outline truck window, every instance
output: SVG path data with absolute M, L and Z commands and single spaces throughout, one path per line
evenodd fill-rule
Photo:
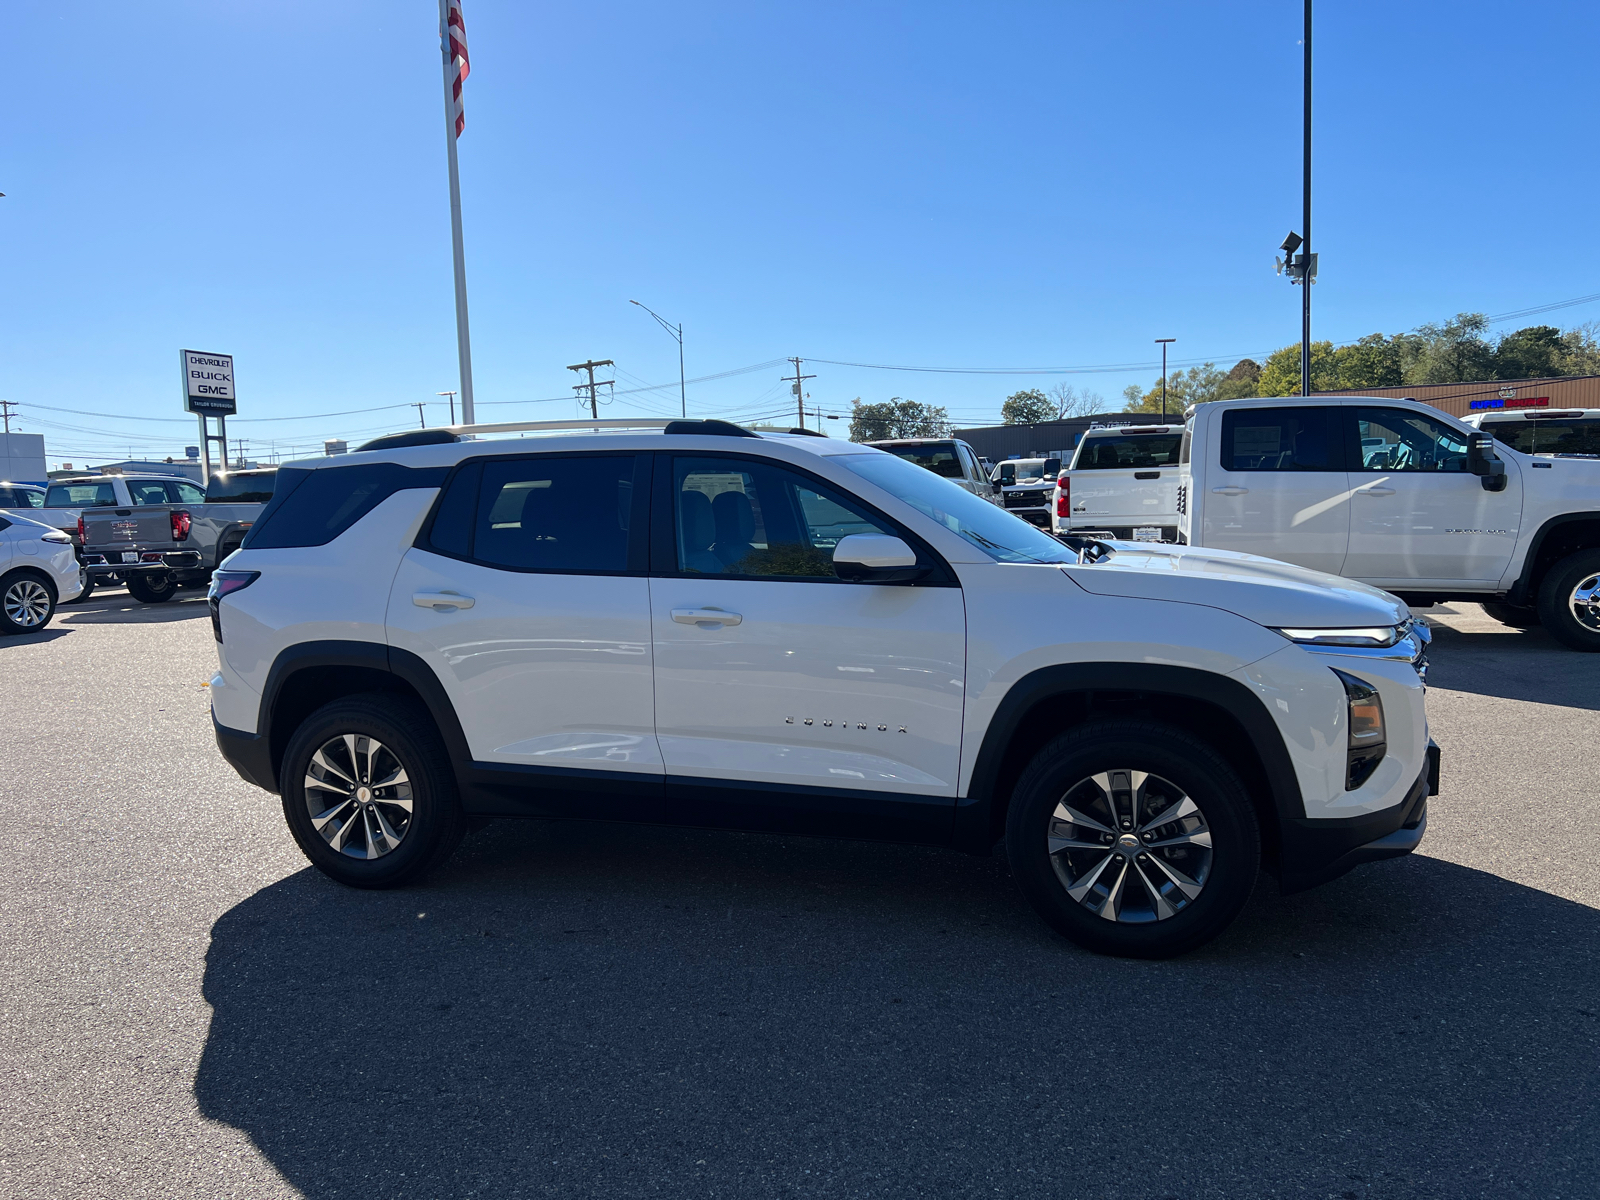
M 1081 443 L 1073 463 L 1073 470 L 1098 470 L 1122 468 L 1144 468 L 1177 465 L 1182 435 L 1174 433 L 1157 435 L 1126 434 L 1117 436 L 1087 437 Z
M 1332 408 L 1297 407 L 1237 409 L 1223 413 L 1220 458 L 1220 466 L 1227 471 L 1342 471 L 1342 455 L 1337 453 Z
M 1406 410 L 1358 407 L 1355 411 L 1362 463 L 1357 470 L 1383 472 L 1461 472 L 1467 470 L 1467 437 L 1465 433 L 1423 415 Z
M 53 484 L 47 490 L 45 507 L 63 508 L 114 507 L 118 504 L 113 485 L 109 482 Z
M 167 497 L 167 502 L 177 504 L 197 504 L 205 501 L 205 493 L 197 485 L 186 481 L 173 480 L 163 482 L 163 487 Z
M 131 504 L 136 505 L 160 505 L 169 503 L 170 499 L 162 481 L 129 480 L 127 484 Z
M 963 477 L 962 467 L 953 442 L 929 445 L 884 446 L 880 448 L 946 478 L 959 479 Z
M 1572 455 L 1600 457 L 1600 418 L 1567 418 L 1552 420 L 1525 420 L 1514 422 L 1485 422 L 1483 428 L 1498 441 L 1520 452 L 1532 455 L 1541 454 Z

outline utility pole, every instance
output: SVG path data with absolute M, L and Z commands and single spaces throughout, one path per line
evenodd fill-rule
M 426 425 L 424 413 L 424 402 L 410 402 L 410 406 L 417 407 L 419 412 L 419 417 L 420 427 L 425 429 Z
M 444 397 L 448 397 L 450 408 L 450 426 L 456 425 L 455 416 L 455 396 L 458 394 L 454 391 L 442 391 L 435 394 Z
M 792 389 L 796 399 L 800 428 L 805 429 L 805 415 L 803 381 L 817 377 L 813 374 L 801 374 L 801 368 L 803 360 L 798 357 L 792 357 L 788 360 L 794 364 L 796 374 L 792 378 Z M 783 377 L 787 379 L 792 377 Z
M 614 366 L 613 360 L 590 360 L 580 364 L 569 365 L 566 369 L 577 372 L 586 371 L 588 375 L 587 381 L 574 386 L 574 391 L 581 393 L 587 390 L 592 419 L 598 419 L 597 402 L 597 383 L 595 379 L 595 370 L 602 366 Z M 609 384 L 615 381 L 598 381 Z
M 1177 340 L 1173 338 L 1155 339 L 1162 348 L 1162 373 L 1161 388 L 1162 422 L 1166 424 L 1167 414 L 1167 345 Z
M 11 431 L 9 424 L 12 415 L 12 409 L 16 402 L 9 400 L 0 400 L 0 415 L 3 415 L 4 425 L 4 431 L 8 436 Z
M 1305 272 L 1302 281 L 1302 295 L 1301 396 L 1311 396 L 1311 288 L 1315 275 L 1315 261 L 1312 255 L 1311 211 L 1312 199 L 1312 0 L 1304 0 L 1303 139 L 1303 209 Z

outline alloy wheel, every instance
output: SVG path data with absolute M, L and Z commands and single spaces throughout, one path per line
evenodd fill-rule
M 325 742 L 311 757 L 304 780 L 306 804 L 313 828 L 332 850 L 351 858 L 371 860 L 393 852 L 408 833 L 413 813 L 412 786 L 404 767 L 392 750 L 365 734 L 343 733 Z
M 1567 601 L 1574 617 L 1581 626 L 1591 631 L 1600 632 L 1600 572 L 1580 580 Z
M 1051 865 L 1069 897 L 1100 917 L 1118 923 L 1150 923 L 1168 919 L 1190 906 L 1201 894 L 1211 873 L 1213 851 L 1210 828 L 1199 806 L 1179 786 L 1159 776 L 1130 768 L 1097 773 L 1068 788 L 1060 797 L 1050 818 L 1047 834 Z
M 16 626 L 30 629 L 42 625 L 49 617 L 51 606 L 48 590 L 38 581 L 31 579 L 22 579 L 13 583 L 6 589 L 3 600 L 3 606 L 6 617 Z

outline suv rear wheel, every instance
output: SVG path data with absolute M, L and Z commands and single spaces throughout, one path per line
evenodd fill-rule
M 126 587 L 129 592 L 134 598 L 144 603 L 160 603 L 171 599 L 177 590 L 177 583 L 171 572 L 163 570 L 128 572 Z
M 1569 647 L 1586 651 L 1600 651 L 1600 549 L 1586 549 L 1560 560 L 1548 571 L 1539 589 L 1538 610 L 1544 626 L 1554 636 Z
M 281 766 L 281 794 L 286 820 L 297 843 L 314 866 L 340 883 L 363 888 L 395 887 L 418 881 L 451 855 L 466 828 L 447 754 L 428 714 L 414 700 L 371 693 L 333 701 L 308 717 L 291 738 Z
M 1074 942 L 1099 953 L 1142 958 L 1163 958 L 1185 953 L 1214 938 L 1234 919 L 1251 894 L 1260 864 L 1260 832 L 1246 790 L 1230 766 L 1205 743 L 1176 728 L 1152 722 L 1097 722 L 1077 728 L 1045 745 L 1017 782 L 1008 816 L 1007 849 L 1013 872 L 1024 894 L 1047 922 Z

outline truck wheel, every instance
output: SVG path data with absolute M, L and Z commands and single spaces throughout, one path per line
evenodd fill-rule
M 30 570 L 20 570 L 0 579 L 0 633 L 17 634 L 37 632 L 45 627 L 53 616 L 56 605 L 56 594 L 54 588 L 46 578 Z
M 1512 628 L 1522 629 L 1538 627 L 1542 622 L 1536 606 L 1517 606 L 1495 602 L 1486 602 L 1481 605 L 1487 615 L 1502 624 Z
M 127 589 L 134 598 L 144 603 L 160 603 L 171 599 L 177 591 L 177 583 L 171 572 L 164 571 L 132 572 L 128 573 L 126 583 Z
M 1560 560 L 1547 572 L 1539 591 L 1538 610 L 1544 626 L 1552 635 L 1571 648 L 1587 651 L 1600 651 L 1600 549 L 1586 549 Z
M 1260 864 L 1260 834 L 1252 805 L 1238 776 L 1208 745 L 1181 730 L 1155 722 L 1109 721 L 1083 725 L 1051 741 L 1034 757 L 1017 784 L 1008 814 L 1007 851 L 1018 885 L 1041 916 L 1061 934 L 1097 953 L 1140 958 L 1165 958 L 1185 953 L 1216 937 L 1236 917 L 1252 892 Z
M 81 590 L 73 600 L 62 602 L 66 604 L 77 604 L 88 600 L 94 593 L 96 586 L 95 578 L 80 564 L 79 569 L 79 575 Z
M 446 750 L 427 712 L 415 701 L 374 693 L 334 700 L 308 717 L 289 740 L 280 772 L 282 804 L 292 835 L 313 866 L 340 883 L 359 888 L 389 888 L 419 881 L 453 853 L 467 827 Z

